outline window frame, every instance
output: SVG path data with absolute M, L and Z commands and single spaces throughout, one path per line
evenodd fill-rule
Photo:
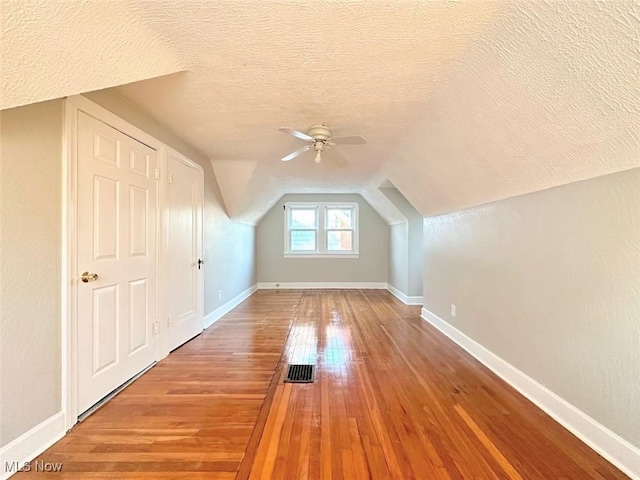
M 284 207 L 284 258 L 359 258 L 359 204 L 356 202 L 285 202 Z M 291 231 L 308 231 L 313 229 L 290 228 L 291 214 L 296 209 L 316 209 L 316 250 L 291 251 Z M 352 229 L 342 229 L 328 228 L 327 213 L 328 209 L 350 209 L 352 212 Z M 330 231 L 352 231 L 352 250 L 346 251 L 338 251 L 334 250 L 330 251 L 327 249 L 328 235 Z

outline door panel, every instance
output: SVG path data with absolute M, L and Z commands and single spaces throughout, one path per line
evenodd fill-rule
M 83 412 L 102 398 L 155 361 L 156 337 L 153 329 L 156 318 L 156 232 L 157 184 L 155 174 L 157 155 L 155 151 L 105 124 L 79 111 L 78 118 L 78 273 L 86 272 L 98 274 L 97 280 L 85 283 L 78 280 L 78 411 Z
M 120 161 L 120 143 L 116 135 L 111 137 L 108 132 L 96 132 L 94 134 L 94 159 L 110 164 L 116 167 L 119 167 Z M 84 115 L 81 112 L 80 115 Z
M 201 332 L 203 328 L 203 272 L 197 261 L 202 258 L 202 216 L 203 180 L 201 171 L 185 162 L 174 154 L 170 154 L 168 161 L 169 174 L 168 197 L 168 251 L 169 271 L 168 276 L 170 296 L 168 300 L 170 324 L 169 335 L 169 348 L 172 350 Z
M 147 238 L 148 228 L 147 214 L 149 209 L 149 190 L 135 186 L 130 186 L 129 199 L 130 197 L 130 243 L 129 250 L 131 256 L 141 256 L 146 257 L 148 253 L 148 242 Z
M 148 307 L 149 301 L 148 282 L 146 278 L 129 282 L 130 312 L 130 318 L 136 318 L 140 320 L 136 322 L 130 322 L 130 343 L 128 353 L 132 354 L 148 345 L 149 334 L 151 329 L 151 321 L 149 317 Z
M 150 160 L 150 156 L 144 151 L 132 148 L 130 154 L 130 170 L 132 173 L 136 173 L 144 177 L 148 177 L 150 172 L 149 168 Z
M 118 246 L 119 206 L 119 181 L 116 179 L 96 176 L 94 179 L 93 211 L 94 209 L 94 260 L 116 259 Z
M 103 287 L 94 289 L 93 294 L 93 338 L 94 362 L 93 373 L 94 375 L 116 364 L 118 360 L 118 326 L 119 322 L 118 293 L 118 285 L 109 285 Z

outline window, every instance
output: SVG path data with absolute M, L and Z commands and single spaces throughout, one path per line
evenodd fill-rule
M 318 249 L 318 237 L 317 233 L 318 227 L 318 209 L 314 207 L 290 207 L 289 224 L 289 249 L 293 252 L 316 252 Z
M 286 203 L 285 208 L 285 257 L 302 257 L 306 256 L 321 257 L 351 257 L 358 256 L 358 203 L 350 203 L 332 204 L 328 203 Z

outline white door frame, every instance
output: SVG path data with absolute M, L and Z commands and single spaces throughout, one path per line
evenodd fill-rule
M 105 109 L 80 95 L 66 98 L 63 134 L 62 179 L 62 222 L 61 309 L 61 406 L 65 415 L 65 425 L 67 430 L 77 423 L 78 413 L 77 401 L 78 393 L 77 370 L 77 291 L 78 276 L 77 255 L 78 250 L 77 239 L 77 175 L 78 167 L 77 144 L 78 110 L 99 120 L 157 151 L 160 180 L 157 191 L 156 274 L 156 309 L 158 317 L 159 331 L 156 341 L 156 361 L 168 355 L 166 323 L 159 320 L 166 317 L 161 293 L 164 286 L 162 280 L 164 247 L 165 211 L 166 180 L 161 173 L 166 172 L 167 158 L 167 147 L 160 141 Z

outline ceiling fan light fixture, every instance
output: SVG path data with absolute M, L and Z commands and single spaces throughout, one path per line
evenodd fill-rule
M 368 143 L 362 136 L 336 137 L 332 138 L 331 133 L 331 129 L 326 125 L 315 125 L 309 128 L 309 132 L 305 133 L 286 127 L 281 127 L 278 129 L 282 132 L 309 143 L 305 146 L 280 159 L 285 162 L 292 160 L 307 151 L 312 149 L 315 153 L 314 162 L 319 165 L 322 160 L 321 153 L 327 151 L 329 160 L 333 161 L 338 167 L 345 167 L 348 163 L 340 153 L 332 148 L 336 145 L 360 145 Z

